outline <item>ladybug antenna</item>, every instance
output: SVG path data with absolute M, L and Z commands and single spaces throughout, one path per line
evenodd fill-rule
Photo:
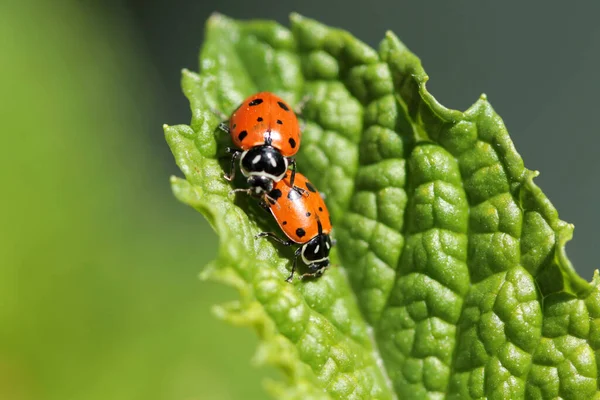
M 241 189 L 237 188 L 239 189 L 234 189 L 229 192 L 229 194 L 230 196 L 235 194 L 236 193 L 241 192 L 245 193 L 249 195 L 251 195 L 251 190 L 249 189 Z

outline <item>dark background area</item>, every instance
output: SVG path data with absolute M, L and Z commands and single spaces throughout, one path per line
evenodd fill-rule
M 181 175 L 163 138 L 162 124 L 189 123 L 189 107 L 179 85 L 181 68 L 197 69 L 205 21 L 214 10 L 235 18 L 275 19 L 286 26 L 291 10 L 347 30 L 375 48 L 387 30 L 392 30 L 421 60 L 430 77 L 428 88 L 447 108 L 467 109 L 483 91 L 503 119 L 527 167 L 542 172 L 536 181 L 558 209 L 561 219 L 576 224 L 574 240 L 566 248 L 575 267 L 585 279 L 591 279 L 596 263 L 600 163 L 595 159 L 600 140 L 597 124 L 600 58 L 600 2 L 587 1 L 566 5 L 561 2 L 401 1 L 138 1 L 0 2 L 0 114 L 3 124 L 0 152 L 0 302 L 0 399 L 22 400 L 107 399 L 244 399 L 267 398 L 260 384 L 265 377 L 280 377 L 273 369 L 252 367 L 250 360 L 257 344 L 254 333 L 227 325 L 210 315 L 210 306 L 237 297 L 232 289 L 196 280 L 200 268 L 214 257 L 218 240 L 200 214 L 178 203 L 169 191 L 168 176 Z

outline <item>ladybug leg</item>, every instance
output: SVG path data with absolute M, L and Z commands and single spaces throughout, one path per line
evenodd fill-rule
M 290 163 L 292 172 L 291 173 L 290 183 L 293 188 L 294 186 L 294 184 L 296 172 L 296 162 L 295 158 L 291 158 L 289 159 Z
M 295 158 L 289 158 L 289 162 L 291 166 L 291 171 L 292 169 L 290 180 L 290 186 L 301 195 L 308 196 L 308 195 L 307 191 L 299 187 L 294 185 L 296 172 L 296 162 Z
M 285 246 L 290 246 L 294 244 L 295 243 L 290 240 L 285 240 L 278 237 L 275 233 L 269 232 L 261 232 L 255 236 L 255 240 L 256 239 L 264 237 L 268 237 L 281 244 Z
M 263 194 L 263 198 L 261 202 L 266 205 L 268 204 L 275 205 L 279 209 L 281 208 L 280 204 L 272 197 L 265 193 Z M 269 211 L 269 209 L 267 206 L 267 211 Z
M 293 260 L 291 272 L 289 276 L 285 279 L 286 282 L 291 283 L 296 269 L 297 267 L 297 260 L 301 253 L 301 247 L 295 251 L 294 259 Z
M 285 246 L 290 246 L 295 243 L 290 240 L 285 240 L 280 238 L 275 234 L 271 232 L 261 232 L 254 237 L 257 239 L 263 237 L 268 237 L 281 244 Z M 301 246 L 295 252 L 295 256 L 293 261 L 291 273 L 286 279 L 287 282 L 291 282 L 297 265 L 297 259 L 301 252 Z
M 235 164 L 237 160 L 237 159 L 241 153 L 239 150 L 228 147 L 227 146 L 226 151 L 227 153 L 232 154 L 231 163 L 231 167 L 230 172 L 229 174 L 225 174 L 224 177 L 227 181 L 231 181 L 234 179 L 235 175 Z
M 264 199 L 261 199 L 259 202 L 259 206 L 265 211 L 268 213 L 270 213 L 270 209 L 269 206 Z
M 221 122 L 218 127 L 222 130 L 226 132 L 226 133 L 230 133 L 230 131 L 229 124 L 226 122 Z

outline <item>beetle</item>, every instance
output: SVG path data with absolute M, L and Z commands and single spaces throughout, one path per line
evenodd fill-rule
M 228 124 L 224 122 L 220 124 L 221 129 L 230 133 L 232 141 L 235 147 L 229 147 L 225 150 L 232 155 L 230 173 L 223 177 L 229 181 L 233 181 L 235 174 L 235 164 L 239 157 L 240 171 L 245 176 L 250 187 L 246 189 L 236 189 L 235 191 L 244 192 L 257 197 L 263 196 L 272 191 L 275 183 L 281 181 L 291 165 L 291 177 L 288 183 L 294 188 L 296 171 L 296 162 L 294 156 L 299 150 L 301 138 L 301 131 L 296 114 L 284 100 L 270 92 L 261 92 L 247 97 L 238 108 L 232 114 Z
M 291 273 L 285 281 L 291 282 L 297 266 L 297 260 L 299 256 L 307 266 L 310 272 L 302 275 L 301 278 L 310 277 L 318 277 L 322 275 L 330 263 L 329 254 L 334 242 L 330 236 L 332 228 L 329 213 L 323 198 L 312 183 L 303 175 L 297 171 L 295 179 L 297 186 L 306 191 L 307 195 L 303 195 L 293 189 L 290 182 L 291 178 L 286 175 L 282 180 L 274 183 L 274 187 L 268 194 L 267 199 L 262 201 L 261 205 L 271 213 L 288 239 L 283 239 L 272 232 L 260 232 L 255 238 L 268 237 L 285 246 L 300 245 L 295 252 Z

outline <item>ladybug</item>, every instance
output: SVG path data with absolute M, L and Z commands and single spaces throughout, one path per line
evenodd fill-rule
M 270 92 L 261 92 L 248 97 L 233 113 L 228 124 L 222 123 L 220 128 L 230 133 L 235 148 L 227 148 L 227 152 L 232 154 L 230 173 L 223 176 L 229 181 L 233 180 L 235 173 L 235 162 L 239 158 L 241 172 L 247 179 L 250 189 L 235 189 L 257 197 L 263 196 L 273 190 L 275 182 L 281 181 L 286 174 L 290 164 L 292 168 L 291 178 L 288 183 L 294 188 L 296 169 L 296 162 L 293 157 L 299 150 L 301 135 L 300 126 L 295 113 L 284 100 Z
M 297 260 L 300 256 L 304 263 L 308 265 L 309 273 L 304 274 L 300 277 L 320 277 L 329 265 L 329 255 L 332 244 L 330 233 L 332 228 L 329 213 L 323 198 L 312 183 L 301 173 L 296 173 L 296 184 L 308 194 L 304 196 L 292 188 L 290 178 L 286 175 L 284 179 L 274 183 L 274 187 L 268 194 L 267 201 L 262 201 L 262 206 L 271 212 L 281 229 L 289 239 L 282 239 L 272 232 L 260 232 L 256 237 L 269 237 L 286 246 L 297 244 L 302 245 L 296 250 L 291 273 L 286 281 L 291 282 L 297 265 Z

